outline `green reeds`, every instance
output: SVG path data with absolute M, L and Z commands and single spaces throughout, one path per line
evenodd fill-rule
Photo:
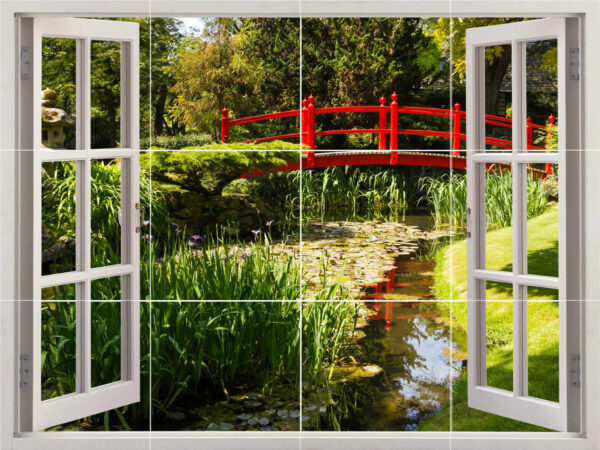
M 424 193 L 422 198 L 431 208 L 436 224 L 451 224 L 456 227 L 464 228 L 466 224 L 466 175 L 452 174 L 452 176 L 443 176 L 438 178 L 424 177 L 419 180 L 419 187 Z M 513 183 L 510 171 L 505 170 L 494 173 L 487 173 L 485 181 L 486 219 L 488 229 L 501 228 L 511 226 L 513 198 L 512 187 Z M 528 218 L 533 218 L 543 213 L 549 202 L 549 196 L 544 188 L 544 181 L 529 172 L 527 179 L 527 210 Z
M 401 173 L 391 170 L 379 170 L 375 168 L 359 168 L 347 166 L 343 167 L 329 167 L 321 171 L 312 170 L 303 172 L 302 183 L 302 193 L 303 217 L 308 220 L 313 219 L 326 220 L 327 212 L 343 213 L 354 217 L 361 216 L 368 219 L 376 218 L 383 214 L 403 212 L 408 206 L 406 178 Z

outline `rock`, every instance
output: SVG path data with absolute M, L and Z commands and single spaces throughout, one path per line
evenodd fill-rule
M 218 425 L 214 423 L 210 423 L 207 428 L 207 431 L 217 431 L 219 430 L 219 426 Z
M 278 431 L 278 428 L 274 426 L 263 426 L 265 427 L 260 427 L 260 431 Z
M 288 417 L 289 417 L 289 411 L 284 409 L 282 410 L 278 410 L 277 413 L 277 417 L 284 419 Z
M 169 419 L 179 421 L 185 419 L 186 415 L 182 412 L 169 412 L 165 417 Z
M 262 394 L 260 394 L 255 392 L 251 392 L 246 394 L 246 398 L 250 400 L 256 400 L 260 398 L 262 398 Z
M 264 413 L 268 416 L 270 417 L 271 416 L 275 415 L 277 411 L 274 409 L 268 409 L 270 410 L 265 410 Z
M 326 413 L 326 408 L 325 406 L 321 406 L 319 409 L 319 413 Z
M 263 405 L 262 404 L 260 401 L 248 400 L 246 401 L 244 401 L 244 406 L 250 408 L 257 408 Z
M 374 375 L 379 373 L 382 372 L 383 369 L 381 367 L 374 365 L 367 365 L 362 367 L 362 370 L 370 374 L 374 374 Z
M 290 417 L 294 418 L 298 418 L 300 415 L 300 411 L 298 410 L 290 410 Z
M 257 417 L 253 417 L 247 421 L 247 423 L 248 425 L 253 427 L 257 426 L 260 422 L 260 419 Z
M 310 416 L 306 415 L 303 415 L 302 420 L 302 422 L 307 422 L 311 419 Z
M 304 411 L 313 411 L 317 409 L 316 405 L 315 405 L 310 404 L 303 407 Z
M 234 429 L 234 425 L 230 423 L 224 422 L 220 423 L 220 424 L 218 429 L 221 431 L 231 431 Z
M 251 417 L 252 419 L 252 414 L 247 413 L 243 413 L 241 414 L 240 414 L 236 417 L 241 421 L 248 421 Z
M 259 419 L 258 422 L 261 426 L 265 426 L 269 424 L 270 422 L 268 418 L 264 417 L 263 417 Z

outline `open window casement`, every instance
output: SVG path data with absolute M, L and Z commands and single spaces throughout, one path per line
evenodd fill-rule
M 36 431 L 137 402 L 140 398 L 139 303 L 139 97 L 139 33 L 138 24 L 118 21 L 63 18 L 27 18 L 21 20 L 21 111 L 20 162 L 23 172 L 20 183 L 21 210 L 19 218 L 24 238 L 21 246 L 20 319 L 20 431 Z M 75 104 L 73 150 L 45 148 L 43 141 L 49 137 L 42 129 L 42 80 L 42 39 L 69 39 L 74 44 Z M 93 148 L 92 111 L 92 73 L 96 69 L 92 49 L 95 42 L 108 42 L 115 50 L 119 91 L 120 134 L 118 144 L 107 148 Z M 43 180 L 53 177 L 59 183 L 65 172 L 56 167 L 65 168 L 74 182 L 66 200 L 74 198 L 72 250 L 72 266 L 49 270 L 42 249 L 49 212 L 42 205 L 48 199 Z M 96 232 L 93 217 L 100 199 L 92 182 L 95 165 L 108 164 L 109 160 L 120 178 L 119 224 L 118 242 L 110 259 L 104 257 L 105 248 L 97 247 L 102 239 Z M 49 359 L 47 318 L 58 311 L 72 313 L 74 326 L 64 334 L 73 334 L 53 349 L 58 350 L 69 344 L 74 351 L 67 370 L 73 379 L 71 390 L 49 393 L 43 386 L 44 363 Z M 94 354 L 93 321 L 101 320 L 105 310 L 111 310 L 119 340 L 111 362 L 116 375 L 108 380 L 99 378 L 96 373 L 101 358 Z M 96 294 L 100 286 L 112 286 L 112 296 Z
M 468 401 L 470 407 L 509 418 L 560 431 L 580 431 L 581 416 L 580 333 L 581 284 L 580 241 L 580 178 L 581 168 L 579 108 L 580 89 L 579 70 L 579 35 L 577 19 L 550 18 L 468 29 L 466 43 L 467 95 L 468 271 Z M 558 191 L 560 202 L 558 217 L 558 276 L 539 275 L 528 271 L 527 184 L 533 168 L 551 163 L 559 175 Z M 528 374 L 529 357 L 527 345 L 528 335 L 528 289 L 550 289 L 557 293 L 559 330 L 558 335 L 558 402 L 530 396 Z M 528 46 L 542 41 L 554 41 L 556 49 L 558 120 L 558 151 L 527 148 L 527 96 L 528 92 L 526 55 Z M 486 141 L 486 110 L 485 93 L 486 49 L 502 46 L 511 52 L 512 100 L 512 142 L 508 151 Z M 511 267 L 493 270 L 486 266 L 486 179 L 490 170 L 502 171 L 509 170 L 512 174 L 512 244 L 513 262 Z M 488 385 L 489 370 L 501 370 L 487 365 L 486 308 L 488 304 L 486 283 L 500 283 L 513 293 L 506 296 L 507 304 L 512 308 L 513 326 L 512 391 Z

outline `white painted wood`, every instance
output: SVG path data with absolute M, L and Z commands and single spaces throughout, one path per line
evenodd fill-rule
M 216 450 L 245 450 L 249 449 L 264 450 L 330 449 L 335 450 L 363 450 L 367 449 L 388 450 L 444 450 L 453 449 L 480 450 L 484 445 L 486 449 L 502 450 L 529 449 L 558 450 L 588 450 L 586 439 L 572 433 L 551 433 L 545 432 L 533 433 L 455 432 L 451 434 L 447 432 L 371 432 L 367 433 L 355 432 L 266 432 L 256 433 L 234 432 L 159 432 L 148 433 L 125 432 L 113 433 L 92 432 L 80 433 L 75 432 L 23 433 L 14 440 L 14 450 L 35 450 L 46 448 L 65 450 L 80 449 L 77 445 L 84 445 L 87 450 L 103 450 L 108 447 L 147 450 L 151 444 L 151 449 L 168 450 L 175 448 L 179 450 L 195 450 L 199 448 L 208 448 Z
M 513 272 L 508 272 L 483 269 L 473 269 L 473 278 L 513 284 L 518 284 L 549 288 L 552 289 L 560 289 L 559 280 L 555 277 L 544 276 L 540 275 L 522 274 L 517 274 Z M 484 300 L 484 297 L 479 298 Z
M 479 153 L 470 152 L 470 156 L 474 162 L 501 163 L 511 164 L 513 161 L 521 163 L 543 163 L 547 162 L 556 163 L 560 162 L 558 153 L 520 153 L 514 154 L 509 152 L 501 153 L 497 153 L 483 152 Z
M 571 355 L 581 355 L 580 341 L 575 337 L 580 336 L 581 283 L 580 264 L 582 252 L 578 218 L 581 214 L 581 146 L 578 115 L 580 87 L 577 80 L 572 80 L 568 106 L 566 102 L 567 77 L 566 56 L 568 46 L 579 48 L 578 20 L 570 21 L 571 37 L 567 45 L 567 18 L 552 18 L 477 28 L 467 30 L 467 129 L 476 131 L 468 138 L 467 163 L 467 202 L 475 219 L 467 242 L 468 252 L 468 283 L 469 407 L 561 431 L 581 431 L 581 391 L 569 384 L 568 365 Z M 526 134 L 525 42 L 556 38 L 558 47 L 559 133 L 564 136 L 559 141 L 559 152 L 554 154 L 529 154 L 525 148 Z M 549 277 L 527 274 L 527 162 L 539 162 L 550 161 L 559 163 L 559 277 Z M 559 403 L 554 403 L 528 397 L 527 309 L 527 285 L 559 289 Z M 481 137 L 484 116 L 480 99 L 484 81 L 480 76 L 485 62 L 482 56 L 485 48 L 500 44 L 510 44 L 512 53 L 513 152 L 494 153 L 483 151 Z M 506 163 L 512 165 L 513 181 L 513 272 L 490 271 L 485 268 L 485 180 L 482 174 L 486 163 Z M 485 280 L 512 283 L 513 290 L 513 392 L 487 387 L 485 291 Z M 567 251 L 573 261 L 567 269 Z
M 22 328 L 30 334 L 20 336 L 31 356 L 32 370 L 31 397 L 21 395 L 22 400 L 26 401 L 21 418 L 21 430 L 37 430 L 140 401 L 139 371 L 139 237 L 135 229 L 138 221 L 135 205 L 139 200 L 139 126 L 136 119 L 139 114 L 139 72 L 138 24 L 134 23 L 81 19 L 45 18 L 33 18 L 31 29 L 35 59 L 29 97 L 34 102 L 32 123 L 40 124 L 39 89 L 35 86 L 41 86 L 41 36 L 63 37 L 77 39 L 77 150 L 59 150 L 41 149 L 41 131 L 34 126 L 33 144 L 36 149 L 31 154 L 32 192 L 33 246 L 32 250 L 33 278 L 32 302 L 20 309 Z M 41 177 L 42 163 L 48 161 L 74 161 L 76 169 L 76 266 L 73 272 L 41 276 Z M 41 401 L 41 288 L 72 283 L 76 285 L 76 392 L 54 399 Z M 91 137 L 91 79 L 90 43 L 92 39 L 113 40 L 120 41 L 122 49 L 122 80 L 123 120 L 121 134 L 123 141 L 129 148 L 94 150 L 90 149 Z M 122 211 L 125 221 L 121 228 L 122 263 L 107 267 L 91 268 L 91 167 L 95 159 L 121 158 L 121 177 Z M 91 280 L 119 275 L 122 281 L 121 313 L 121 381 L 92 389 L 91 344 Z

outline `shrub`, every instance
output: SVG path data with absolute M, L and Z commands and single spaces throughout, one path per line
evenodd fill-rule
M 263 151 L 242 150 L 238 151 L 209 151 L 205 152 L 189 151 L 156 152 L 146 153 L 141 156 L 142 167 L 152 171 L 152 177 L 160 181 L 178 185 L 190 191 L 202 193 L 208 195 L 220 195 L 225 187 L 231 182 L 245 173 L 255 170 L 267 171 L 298 159 L 298 153 L 280 150 L 276 151 Z M 222 148 L 218 146 L 211 146 L 212 150 Z

